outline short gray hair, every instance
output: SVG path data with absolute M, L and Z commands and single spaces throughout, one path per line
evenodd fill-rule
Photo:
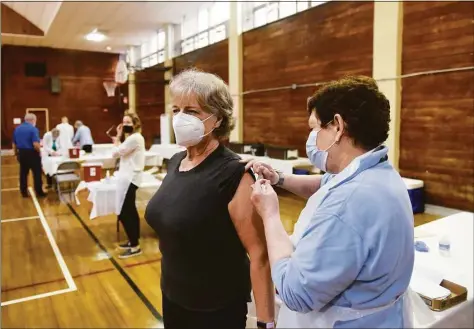
M 53 128 L 51 131 L 52 135 L 55 136 L 55 135 L 58 136 L 60 135 L 60 130 L 57 128 Z
M 75 126 L 82 126 L 83 124 L 83 122 L 79 120 L 78 119 L 75 123 Z
M 195 96 L 197 101 L 201 108 L 207 112 L 214 114 L 221 122 L 220 126 L 212 132 L 218 138 L 223 138 L 228 137 L 235 126 L 235 121 L 233 117 L 233 100 L 227 85 L 221 78 L 216 75 L 192 68 L 183 71 L 171 79 L 170 86 L 170 92 L 173 97 L 180 96 L 186 97 L 191 95 Z
M 24 121 L 29 122 L 38 120 L 37 119 L 37 118 L 35 114 L 33 113 L 26 113 L 24 119 Z

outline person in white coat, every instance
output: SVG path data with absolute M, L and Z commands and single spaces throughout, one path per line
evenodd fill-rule
M 72 140 L 74 136 L 74 129 L 72 125 L 68 123 L 68 118 L 65 116 L 61 118 L 62 123 L 57 125 L 56 127 L 60 132 L 60 142 L 62 146 L 62 151 L 61 149 L 62 154 L 66 154 L 67 151 L 68 153 L 69 148 L 73 148 Z
M 60 138 L 61 134 L 59 129 L 54 128 L 50 131 L 45 133 L 43 137 L 43 152 L 42 157 L 45 158 L 51 156 L 57 156 L 62 154 L 62 144 Z M 46 174 L 48 188 L 52 187 L 52 176 Z
M 141 132 L 141 122 L 138 116 L 134 113 L 126 112 L 123 118 L 122 124 L 117 127 L 117 135 L 114 139 L 114 143 L 117 147 L 113 155 L 120 158 L 117 189 L 117 207 L 116 211 L 119 220 L 123 226 L 128 238 L 128 242 L 119 245 L 118 247 L 124 251 L 118 258 L 126 258 L 135 256 L 142 253 L 139 243 L 140 231 L 140 220 L 136 205 L 136 192 L 141 182 L 141 178 L 145 163 L 145 142 Z

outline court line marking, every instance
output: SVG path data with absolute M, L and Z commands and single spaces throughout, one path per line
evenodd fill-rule
M 21 220 L 37 219 L 41 217 L 37 216 L 31 216 L 29 217 L 24 217 L 16 218 L 1 220 L 1 223 L 10 222 L 23 221 Z
M 27 188 L 29 191 L 39 217 L 41 223 L 46 233 L 46 234 L 62 272 L 67 284 L 69 288 L 59 290 L 41 294 L 26 297 L 12 300 L 0 303 L 1 307 L 9 305 L 28 301 L 52 296 L 65 293 L 72 292 L 77 290 L 77 288 L 71 274 L 55 241 L 50 228 L 43 213 L 36 196 L 32 187 Z
M 18 191 L 19 189 L 19 187 L 15 188 L 9 188 L 1 189 L 2 193 L 4 191 Z
M 2 308 L 3 306 L 7 306 L 13 304 L 24 302 L 37 299 L 48 297 L 65 293 L 72 292 L 78 289 L 74 288 L 67 288 L 65 289 L 59 290 L 41 294 L 31 296 L 12 300 L 10 301 L 2 302 L 1 304 Z
M 40 206 L 35 193 L 32 187 L 28 188 L 41 222 L 46 233 L 46 235 L 50 243 L 57 260 L 70 289 L 77 290 L 77 288 L 70 272 L 58 247 L 48 224 Z
M 124 269 L 111 254 L 98 238 L 92 231 L 88 225 L 84 221 L 74 208 L 72 207 L 71 203 L 67 202 L 66 204 L 69 209 L 96 244 L 108 257 L 109 260 L 139 298 L 155 318 L 158 322 L 162 322 L 163 318 L 156 308 L 140 289 L 137 285 Z

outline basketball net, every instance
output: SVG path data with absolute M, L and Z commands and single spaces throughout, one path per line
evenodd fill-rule
M 104 81 L 103 84 L 106 91 L 108 97 L 112 97 L 115 96 L 115 91 L 117 84 L 116 82 L 110 81 Z

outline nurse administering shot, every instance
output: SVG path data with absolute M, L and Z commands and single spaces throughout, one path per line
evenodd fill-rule
M 326 174 L 313 176 L 283 175 L 262 162 L 250 161 L 246 165 L 261 177 L 253 186 L 252 200 L 264 223 L 273 280 L 283 304 L 279 312 L 277 328 L 397 328 L 412 327 L 413 302 L 419 298 L 408 289 L 414 263 L 414 221 L 408 193 L 401 177 L 387 160 L 387 147 L 382 145 L 388 136 L 390 116 L 389 100 L 379 91 L 376 81 L 367 77 L 349 77 L 323 85 L 308 101 L 309 125 L 311 129 L 306 145 L 307 154 L 311 162 Z M 291 236 L 287 236 L 280 219 L 278 199 L 272 185 L 280 187 L 308 199 Z

